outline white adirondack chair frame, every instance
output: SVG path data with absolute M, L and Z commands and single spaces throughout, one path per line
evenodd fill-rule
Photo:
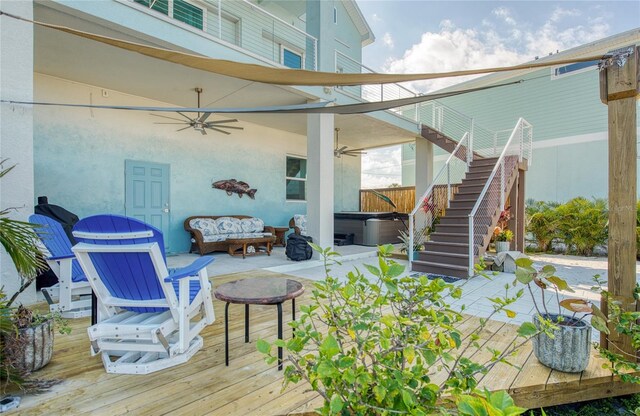
M 51 269 L 58 278 L 58 283 L 50 287 L 41 289 L 48 303 L 51 312 L 59 312 L 63 318 L 72 319 L 86 317 L 91 315 L 91 288 L 88 281 L 72 282 L 72 262 L 76 257 L 72 255 L 61 257 L 49 257 L 45 260 Z
M 170 276 L 158 244 L 154 243 L 147 243 L 124 245 L 101 245 L 80 243 L 72 248 L 98 299 L 98 323 L 88 328 L 88 332 L 94 355 L 100 352 L 107 373 L 135 374 L 147 374 L 186 362 L 204 345 L 199 333 L 205 326 L 213 323 L 215 319 L 211 294 L 211 287 L 206 270 L 206 265 L 198 270 L 195 276 L 181 275 L 180 270 Z M 130 253 L 148 253 L 152 261 L 158 278 L 166 299 L 146 300 L 132 300 L 113 297 L 101 280 L 90 258 L 90 254 L 99 252 Z M 96 233 L 74 232 L 74 236 L 91 239 L 128 239 L 150 237 L 154 234 L 148 231 L 128 233 Z M 120 309 L 124 307 L 167 307 L 169 311 L 150 313 L 138 313 Z M 190 304 L 189 299 L 189 282 L 192 278 L 200 281 L 201 291 Z M 179 296 L 177 296 L 172 283 L 175 279 L 179 280 Z

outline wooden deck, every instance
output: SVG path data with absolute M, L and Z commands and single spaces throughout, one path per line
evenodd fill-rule
M 41 378 L 57 378 L 63 381 L 46 393 L 24 397 L 21 406 L 7 414 L 67 414 L 118 415 L 128 413 L 139 415 L 183 414 L 188 415 L 269 415 L 302 414 L 311 412 L 321 404 L 317 394 L 308 390 L 308 385 L 300 383 L 282 392 L 282 373 L 267 365 L 255 348 L 257 338 L 275 339 L 277 328 L 275 307 L 251 306 L 250 343 L 244 344 L 244 315 L 242 305 L 230 305 L 230 367 L 224 365 L 224 303 L 214 299 L 216 322 L 203 331 L 204 347 L 186 364 L 149 375 L 119 375 L 106 373 L 98 356 L 90 357 L 86 329 L 89 319 L 71 320 L 73 334 L 66 336 L 56 334 L 54 358 L 37 376 Z M 627 394 L 640 391 L 640 386 L 621 383 L 602 367 L 603 359 L 593 356 L 588 369 L 580 374 L 570 374 L 553 371 L 539 364 L 533 355 L 530 344 L 523 348 L 513 361 L 522 366 L 522 371 L 502 364 L 495 367 L 480 380 L 480 386 L 491 390 L 508 389 L 518 405 L 525 407 L 538 407 Z M 515 326 L 500 322 L 490 321 L 479 341 L 496 348 L 505 347 L 516 335 Z M 272 272 L 254 271 L 214 277 L 214 287 L 225 282 L 242 278 L 281 275 Z M 462 333 L 474 326 L 478 319 L 470 316 L 460 326 Z M 283 310 L 285 321 L 291 320 L 291 302 L 285 302 Z M 444 380 L 445 374 L 434 374 L 433 381 Z M 298 301 L 299 305 L 309 300 L 307 293 Z M 286 326 L 285 337 L 291 337 L 290 327 Z M 482 360 L 484 352 L 471 358 Z M 309 292 L 311 282 L 304 282 Z

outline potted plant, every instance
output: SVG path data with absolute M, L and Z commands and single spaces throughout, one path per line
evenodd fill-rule
M 509 251 L 510 247 L 510 243 L 513 239 L 514 235 L 512 231 L 507 229 L 500 230 L 495 236 L 495 243 L 496 253 L 504 252 Z
M 607 326 L 607 318 L 596 305 L 589 301 L 573 298 L 560 299 L 559 291 L 574 292 L 566 281 L 555 275 L 556 269 L 551 265 L 547 265 L 538 271 L 533 266 L 533 260 L 525 257 L 516 260 L 516 280 L 526 285 L 531 296 L 537 313 L 532 320 L 539 333 L 532 338 L 534 354 L 541 363 L 556 370 L 573 373 L 583 371 L 589 364 L 591 340 L 591 326 L 602 332 L 609 333 Z M 545 297 L 548 288 L 553 290 L 557 305 L 557 309 L 550 310 Z M 540 289 L 540 302 L 537 301 L 533 290 L 532 283 Z M 584 319 L 591 314 L 591 325 Z
M 419 237 L 418 235 L 417 238 L 414 238 L 413 251 L 412 249 L 413 257 L 414 261 L 417 257 L 417 252 L 424 250 L 424 244 L 425 240 L 428 240 L 428 234 L 419 233 Z M 405 253 L 408 254 L 410 243 L 411 245 L 410 239 L 410 235 L 406 231 L 400 230 L 399 238 L 402 242 L 401 253 Z
M 39 314 L 21 305 L 15 309 L 13 305 L 17 299 L 34 281 L 38 271 L 45 266 L 43 257 L 37 245 L 38 238 L 34 230 L 36 225 L 9 218 L 10 208 L 0 210 L 0 243 L 13 262 L 20 279 L 20 287 L 9 299 L 0 289 L 0 313 L 3 319 L 0 328 L 0 378 L 2 382 L 2 392 L 12 385 L 22 388 L 42 388 L 51 383 L 46 381 L 28 382 L 26 377 L 32 372 L 46 365 L 51 358 L 53 350 L 53 321 L 60 323 L 59 331 L 66 334 L 71 330 L 58 314 Z M 1 169 L 3 159 L 0 163 L 0 179 L 12 170 L 14 166 L 5 169 Z

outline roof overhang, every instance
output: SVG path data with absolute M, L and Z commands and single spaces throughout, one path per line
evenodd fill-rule
M 375 41 L 375 37 L 369 25 L 363 15 L 360 9 L 354 0 L 344 0 L 343 3 L 346 10 L 359 32 L 361 36 L 362 44 L 363 47 L 369 45 Z

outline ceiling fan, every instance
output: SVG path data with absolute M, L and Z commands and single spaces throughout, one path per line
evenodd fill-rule
M 348 146 L 339 147 L 339 134 L 340 128 L 335 128 L 335 141 L 334 156 L 337 158 L 341 158 L 343 155 L 355 157 L 359 155 L 366 154 L 363 148 L 355 149 L 351 149 L 347 150 Z
M 213 121 L 206 121 L 213 113 L 208 112 L 204 113 L 197 112 L 196 117 L 190 117 L 183 112 L 177 111 L 177 113 L 184 118 L 184 119 L 152 113 L 150 114 L 153 116 L 174 120 L 173 122 L 157 122 L 153 124 L 179 124 L 187 126 L 176 130 L 181 131 L 191 128 L 199 132 L 203 135 L 207 134 L 207 129 L 213 130 L 228 135 L 231 133 L 222 129 L 228 129 L 243 130 L 243 127 L 231 126 L 225 125 L 228 123 L 234 123 L 239 121 L 236 119 L 229 119 Z M 197 93 L 197 107 L 200 108 L 200 96 L 203 91 L 203 88 L 195 88 L 195 92 Z

